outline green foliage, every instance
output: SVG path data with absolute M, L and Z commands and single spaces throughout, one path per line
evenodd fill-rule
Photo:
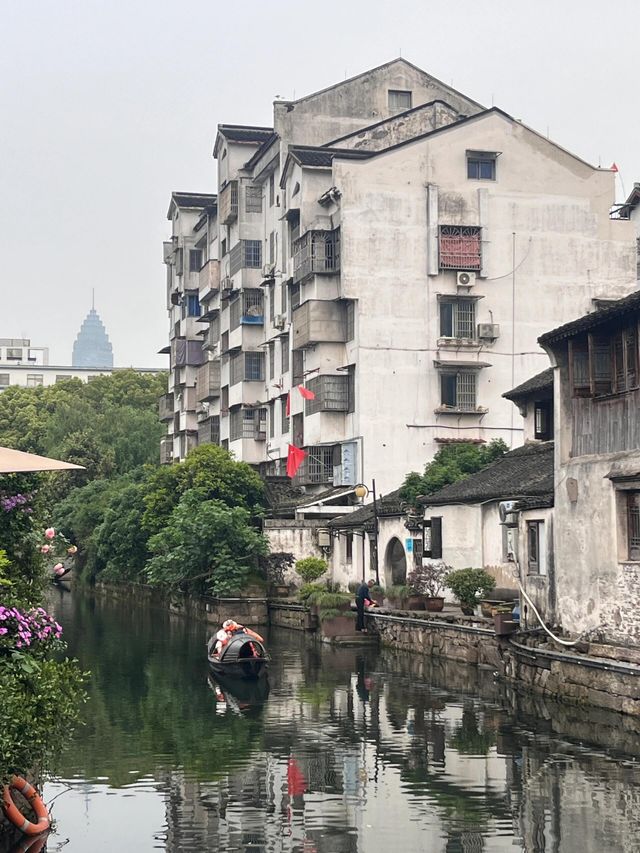
M 308 557 L 297 561 L 295 565 L 296 573 L 307 583 L 312 583 L 325 573 L 327 569 L 327 562 L 321 558 L 315 557 Z
M 423 475 L 413 471 L 407 475 L 400 491 L 400 496 L 403 501 L 415 506 L 418 496 L 432 494 L 447 485 L 458 481 L 480 470 L 509 451 L 507 445 L 500 439 L 495 439 L 487 445 L 480 445 L 465 443 L 447 445 L 438 450 L 432 461 L 426 463 Z
M 494 588 L 496 583 L 495 578 L 483 569 L 475 568 L 466 568 L 450 572 L 447 576 L 446 583 L 461 604 L 471 607 L 475 606 L 478 594 L 484 597 Z
M 295 561 L 294 554 L 287 552 L 272 552 L 265 557 L 262 562 L 266 578 L 268 582 L 274 585 L 285 585 L 286 581 L 286 572 L 293 567 Z
M 241 591 L 259 557 L 267 554 L 267 541 L 252 525 L 249 511 L 240 506 L 231 508 L 220 500 L 202 500 L 198 490 L 192 489 L 185 493 L 167 521 L 167 527 L 149 539 L 148 546 L 154 555 L 147 564 L 146 575 L 150 584 L 176 586 L 196 591 L 209 591 L 215 594 L 225 594 Z
M 387 597 L 391 600 L 402 601 L 408 598 L 413 593 L 410 587 L 406 585 L 393 585 L 387 588 L 386 593 Z
M 443 589 L 447 584 L 447 578 L 451 568 L 440 561 L 433 561 L 425 565 L 416 566 L 408 577 L 407 582 L 409 587 L 414 594 L 423 595 L 430 597 L 439 597 Z
M 304 603 L 309 603 L 309 599 L 317 593 L 326 591 L 326 587 L 322 584 L 310 583 L 306 583 L 301 586 L 298 591 L 297 596 L 300 601 Z

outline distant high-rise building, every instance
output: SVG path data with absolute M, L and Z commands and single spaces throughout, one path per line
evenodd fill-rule
M 113 368 L 113 349 L 105 328 L 93 304 L 91 309 L 82 324 L 73 346 L 72 365 L 77 367 Z

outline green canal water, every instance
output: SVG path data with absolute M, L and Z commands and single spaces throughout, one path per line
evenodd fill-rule
M 46 784 L 45 800 L 52 803 L 56 826 L 47 843 L 47 851 L 136 851 L 223 851 L 229 853 L 373 853 L 380 851 L 452 853 L 508 852 L 596 853 L 640 850 L 640 741 L 631 721 L 614 715 L 553 706 L 510 692 L 489 672 L 387 651 L 325 648 L 299 633 L 278 629 L 266 635 L 273 659 L 264 689 L 239 691 L 218 686 L 208 678 L 205 651 L 207 627 L 142 605 L 105 603 L 88 597 L 59 594 L 53 606 L 73 653 L 92 674 L 89 704 L 57 781 Z

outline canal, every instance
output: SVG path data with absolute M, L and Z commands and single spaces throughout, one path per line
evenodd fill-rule
M 634 722 L 611 714 L 553 706 L 510 692 L 487 671 L 387 651 L 325 648 L 296 632 L 272 629 L 267 639 L 273 657 L 266 689 L 233 692 L 210 681 L 204 656 L 207 627 L 142 605 L 109 603 L 87 597 L 60 594 L 53 605 L 73 653 L 92 674 L 89 704 L 57 781 L 46 784 L 45 798 L 52 802 L 56 826 L 46 845 L 49 851 L 223 851 L 229 853 L 376 853 L 380 851 L 451 853 L 638 851 L 640 847 L 640 740 Z

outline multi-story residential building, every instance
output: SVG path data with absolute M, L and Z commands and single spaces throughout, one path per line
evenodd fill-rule
M 161 462 L 168 462 L 185 457 L 190 449 L 198 444 L 199 423 L 197 411 L 199 407 L 196 390 L 196 380 L 207 356 L 202 344 L 208 346 L 212 327 L 207 328 L 200 320 L 209 318 L 206 305 L 212 293 L 218 291 L 217 259 L 217 234 L 215 229 L 216 195 L 173 192 L 166 218 L 172 223 L 171 240 L 164 244 L 164 260 L 167 272 L 166 302 L 169 319 L 169 345 L 160 351 L 170 355 L 170 368 L 167 393 L 160 401 L 160 418 L 167 423 L 167 436 L 161 440 Z M 208 440 L 218 439 L 212 430 Z
M 283 475 L 289 443 L 308 452 L 295 480 L 300 484 L 327 488 L 377 480 L 379 493 L 396 487 L 407 471 L 421 468 L 443 441 L 462 437 L 484 442 L 501 436 L 513 448 L 522 443 L 522 423 L 502 394 L 542 369 L 548 362 L 536 339 L 546 329 L 592 308 L 595 300 L 623 296 L 636 286 L 634 230 L 631 223 L 610 218 L 615 173 L 592 167 L 498 109 L 487 109 L 400 59 L 297 101 L 275 101 L 273 128 L 220 124 L 213 154 L 218 162 L 218 233 L 220 289 L 210 300 L 208 336 L 219 360 L 220 395 L 209 410 L 219 416 L 219 441 L 242 459 L 261 466 L 266 475 Z M 315 398 L 306 400 L 295 390 L 303 384 Z
M 0 338 L 0 365 L 21 366 L 48 365 L 49 361 L 49 348 L 33 346 L 30 339 L 26 339 Z

